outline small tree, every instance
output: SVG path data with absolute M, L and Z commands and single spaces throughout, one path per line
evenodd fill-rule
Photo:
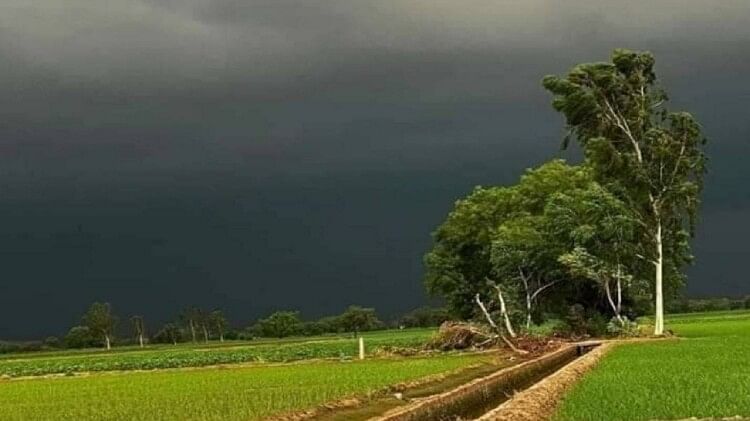
M 110 304 L 106 303 L 94 302 L 83 317 L 83 324 L 88 327 L 93 334 L 98 335 L 104 339 L 104 343 L 107 350 L 111 350 L 111 342 L 114 329 L 118 319 L 112 313 Z
M 204 342 L 208 343 L 210 335 L 210 331 L 211 323 L 210 314 L 201 309 L 196 309 L 195 320 L 196 326 L 200 328 L 203 334 Z
M 567 245 L 568 249 L 559 257 L 559 261 L 575 276 L 593 281 L 603 291 L 615 317 L 621 325 L 625 324 L 622 314 L 623 288 L 634 286 L 628 263 L 632 262 L 640 251 L 635 237 L 637 230 L 637 222 L 625 204 L 597 183 L 593 182 L 590 186 L 554 195 L 547 205 L 545 213 L 548 224 L 547 230 L 559 242 Z
M 450 318 L 449 312 L 444 308 L 420 307 L 409 312 L 402 316 L 399 322 L 400 325 L 406 327 L 429 327 L 438 326 Z
M 85 326 L 74 326 L 69 331 L 64 338 L 63 342 L 66 348 L 74 348 L 72 349 L 92 347 L 96 342 L 89 327 Z
M 201 310 L 194 306 L 186 307 L 180 314 L 180 319 L 190 333 L 192 342 L 197 342 L 196 331 L 199 325 L 201 316 Z
M 220 342 L 224 342 L 224 334 L 228 326 L 228 322 L 226 318 L 221 310 L 213 310 L 209 315 L 209 323 L 212 328 L 214 328 L 219 337 Z
M 527 170 L 517 185 L 505 187 L 478 187 L 467 197 L 456 202 L 455 207 L 433 235 L 435 245 L 425 257 L 426 272 L 425 283 L 429 292 L 443 297 L 450 311 L 460 317 L 468 319 L 477 314 L 476 294 L 485 297 L 507 293 L 525 280 L 528 292 L 520 301 L 528 308 L 542 292 L 547 292 L 551 287 L 546 285 L 554 280 L 548 272 L 549 266 L 560 266 L 546 244 L 538 243 L 532 248 L 523 242 L 529 239 L 527 235 L 542 235 L 539 222 L 547 202 L 553 194 L 583 186 L 591 182 L 591 172 L 582 167 L 571 166 L 560 160 L 554 160 L 534 169 Z M 518 263 L 523 263 L 526 270 L 523 275 L 518 269 Z M 498 231 L 504 226 L 505 232 L 498 237 Z M 534 266 L 543 261 L 545 267 Z M 508 297 L 510 301 L 517 301 L 516 297 Z M 488 284 L 488 278 L 497 282 Z M 525 263 L 521 260 L 534 257 Z M 536 273 L 529 274 L 530 269 Z
M 153 336 L 154 342 L 165 343 L 171 343 L 174 345 L 176 345 L 181 335 L 180 328 L 174 323 L 167 323 Z
M 358 306 L 350 306 L 339 318 L 341 324 L 345 331 L 352 332 L 356 338 L 360 332 L 373 329 L 382 323 L 377 317 L 375 310 L 372 308 L 365 308 Z
M 131 322 L 134 334 L 138 341 L 140 347 L 143 348 L 144 346 L 144 338 L 145 334 L 144 321 L 142 316 L 135 315 L 131 317 Z
M 302 325 L 298 312 L 294 311 L 277 311 L 265 319 L 261 319 L 253 326 L 252 330 L 257 334 L 264 337 L 271 337 L 282 338 L 296 334 L 300 332 Z
M 560 265 L 556 260 L 559 253 L 559 245 L 555 244 L 547 234 L 545 229 L 547 220 L 542 216 L 522 216 L 505 221 L 498 229 L 492 246 L 492 258 L 495 276 L 501 280 L 496 286 L 500 297 L 503 289 L 519 289 L 507 283 L 521 284 L 526 317 L 525 322 L 526 330 L 530 329 L 535 305 L 543 295 L 564 279 Z

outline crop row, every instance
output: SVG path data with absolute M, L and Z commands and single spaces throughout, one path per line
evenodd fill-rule
M 286 344 L 269 344 L 219 348 L 177 348 L 173 350 L 164 349 L 138 352 L 129 352 L 105 354 L 60 356 L 45 358 L 29 358 L 0 360 L 0 375 L 13 377 L 82 372 L 125 370 L 147 370 L 167 368 L 194 367 L 213 365 L 255 362 L 285 362 L 308 359 L 329 358 L 351 358 L 358 354 L 357 340 L 352 339 L 330 339 Z M 388 347 L 417 348 L 425 342 L 425 335 L 419 332 L 413 335 L 386 335 L 370 338 L 366 342 L 369 353 Z

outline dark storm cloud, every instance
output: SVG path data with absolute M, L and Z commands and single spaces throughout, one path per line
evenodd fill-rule
M 538 1 L 167 1 L 5 0 L 0 8 L 0 236 L 4 272 L 0 290 L 0 317 L 23 314 L 26 325 L 0 327 L 0 336 L 39 335 L 64 328 L 93 299 L 111 300 L 122 313 L 141 312 L 162 321 L 188 302 L 223 307 L 241 321 L 278 307 L 300 308 L 310 315 L 336 311 L 350 302 L 372 305 L 391 313 L 422 303 L 420 256 L 429 245 L 429 233 L 457 198 L 476 184 L 512 183 L 521 170 L 556 155 L 562 128 L 538 82 L 544 74 L 563 72 L 576 62 L 606 59 L 613 47 L 650 49 L 657 55 L 660 76 L 678 106 L 696 113 L 711 139 L 712 172 L 708 181 L 703 225 L 696 243 L 699 264 L 692 269 L 691 292 L 704 293 L 748 293 L 740 271 L 750 252 L 744 245 L 745 217 L 750 202 L 744 158 L 748 151 L 750 89 L 745 82 L 750 66 L 750 7 L 744 1 L 574 2 Z

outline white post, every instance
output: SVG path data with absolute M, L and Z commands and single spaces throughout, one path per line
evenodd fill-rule
M 359 358 L 360 360 L 364 360 L 365 356 L 364 339 L 361 335 L 359 338 Z

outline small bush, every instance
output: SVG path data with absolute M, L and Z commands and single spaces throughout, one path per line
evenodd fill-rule
M 564 320 L 558 319 L 549 319 L 538 325 L 532 325 L 527 333 L 532 336 L 539 336 L 543 337 L 554 336 L 564 336 L 570 334 L 570 328 Z
M 588 311 L 580 304 L 576 304 L 570 307 L 565 319 L 569 329 L 569 333 L 576 336 L 601 336 L 605 334 L 607 329 L 607 320 L 599 312 L 590 310 Z
M 634 321 L 629 320 L 628 318 L 624 317 L 622 323 L 614 317 L 608 322 L 606 330 L 610 336 L 625 337 L 636 337 L 640 335 L 639 325 Z

